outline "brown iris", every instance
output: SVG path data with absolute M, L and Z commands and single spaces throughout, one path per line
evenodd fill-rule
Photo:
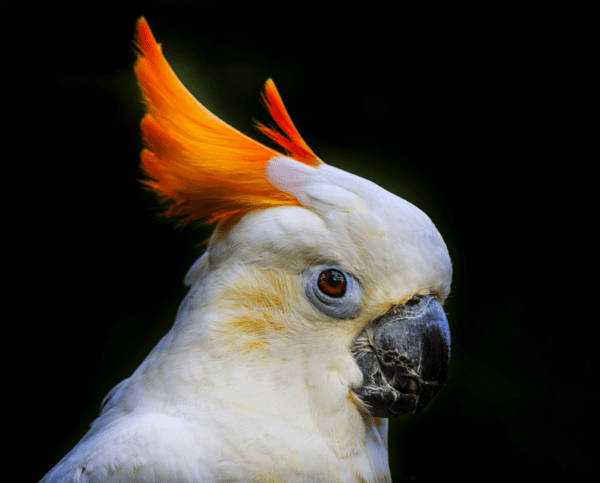
M 346 288 L 346 280 L 344 275 L 340 271 L 333 269 L 328 269 L 320 273 L 318 281 L 318 285 L 321 291 L 327 295 L 333 297 L 341 297 L 345 294 Z

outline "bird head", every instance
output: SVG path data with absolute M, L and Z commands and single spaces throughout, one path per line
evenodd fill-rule
M 141 124 L 146 148 L 141 153 L 146 185 L 157 193 L 167 205 L 166 214 L 184 224 L 191 222 L 218 222 L 206 251 L 189 272 L 185 282 L 192 288 L 174 326 L 180 346 L 210 353 L 211 360 L 239 371 L 237 387 L 262 385 L 290 387 L 290 370 L 303 373 L 303 389 L 289 388 L 295 402 L 317 387 L 323 407 L 343 401 L 374 417 L 392 417 L 422 409 L 442 387 L 447 377 L 450 355 L 450 331 L 442 306 L 450 290 L 452 267 L 445 243 L 429 217 L 414 205 L 367 180 L 324 163 L 311 150 L 295 128 L 272 80 L 267 81 L 263 98 L 275 122 L 274 126 L 258 125 L 260 130 L 280 145 L 284 153 L 268 148 L 232 128 L 202 106 L 185 88 L 168 65 L 144 18 L 138 20 L 136 72 L 148 111 Z M 257 383 L 256 370 L 266 366 L 282 368 L 279 376 L 270 375 Z M 254 405 L 250 386 L 243 393 Z M 244 369 L 232 367 L 243 359 Z

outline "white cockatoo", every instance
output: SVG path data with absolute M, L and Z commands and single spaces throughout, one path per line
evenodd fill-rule
M 144 17 L 137 22 L 138 58 L 135 69 L 148 110 L 142 122 L 145 147 L 141 157 L 148 184 L 169 205 L 166 214 L 182 221 L 218 222 L 206 250 L 189 271 L 184 282 L 190 287 L 172 328 L 131 376 L 119 384 L 105 398 L 100 414 L 82 440 L 44 477 L 43 482 L 146 483 L 223 482 L 391 482 L 387 450 L 387 418 L 421 410 L 445 383 L 450 359 L 450 332 L 442 306 L 450 290 L 451 264 L 446 245 L 431 220 L 419 208 L 366 180 L 323 163 L 306 144 L 294 126 L 272 81 L 266 83 L 264 100 L 277 125 L 258 127 L 287 151 L 285 155 L 244 136 L 208 111 L 188 92 L 170 68 Z

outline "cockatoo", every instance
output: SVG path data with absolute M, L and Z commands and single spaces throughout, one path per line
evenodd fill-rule
M 148 111 L 141 123 L 145 145 L 141 157 L 147 185 L 169 204 L 165 214 L 181 221 L 218 222 L 204 254 L 192 266 L 184 281 L 190 288 L 172 328 L 132 375 L 107 394 L 100 414 L 82 440 L 45 477 L 42 482 L 156 482 L 391 482 L 387 450 L 388 418 L 423 409 L 445 383 L 450 359 L 450 330 L 442 305 L 449 294 L 452 269 L 447 247 L 431 220 L 420 209 L 369 181 L 324 163 L 313 153 L 294 126 L 271 79 L 266 82 L 264 100 L 277 125 L 258 127 L 285 150 L 285 155 L 248 138 L 212 114 L 189 93 L 170 68 L 144 17 L 137 21 L 137 59 L 135 70 Z

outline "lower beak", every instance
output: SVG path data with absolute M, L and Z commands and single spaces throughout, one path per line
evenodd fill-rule
M 352 347 L 355 359 L 363 374 L 363 382 L 360 388 L 354 391 L 371 407 L 372 416 L 388 418 L 399 416 L 411 411 L 418 413 L 429 403 L 445 383 L 448 373 L 450 358 L 450 330 L 443 308 L 433 295 L 414 297 L 405 304 L 393 309 L 381 317 L 369 323 L 356 338 Z

